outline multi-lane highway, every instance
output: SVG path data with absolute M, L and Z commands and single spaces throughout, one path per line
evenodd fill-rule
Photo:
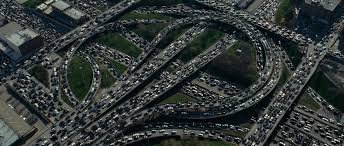
M 106 112 L 108 112 L 108 107 L 112 107 L 111 103 L 116 103 L 120 100 L 127 94 L 131 91 L 141 82 L 156 70 L 162 65 L 164 61 L 167 62 L 166 57 L 170 58 L 174 56 L 173 54 L 179 53 L 173 48 L 183 48 L 180 43 L 186 42 L 185 40 L 190 42 L 190 38 L 193 38 L 192 35 L 197 34 L 203 29 L 191 28 L 191 30 L 187 32 L 178 40 L 173 43 L 166 49 L 162 51 L 162 55 L 158 55 L 151 60 L 156 61 L 160 61 L 156 63 L 149 61 L 148 65 L 142 64 L 150 68 L 142 67 L 136 71 L 132 76 L 126 77 L 126 82 L 123 82 L 116 85 L 115 90 L 110 91 L 110 93 L 113 97 L 106 96 L 99 102 L 94 104 L 90 109 L 90 114 L 84 113 L 80 111 L 74 115 L 78 118 L 80 114 L 82 118 L 82 122 L 86 124 L 86 127 L 95 126 L 91 122 L 96 124 L 98 123 L 93 120 L 97 120 L 97 114 L 101 114 L 98 117 L 102 116 Z M 267 41 L 260 38 L 262 35 L 251 27 L 245 28 L 246 25 L 243 23 L 238 24 L 239 20 L 237 20 L 237 23 L 234 23 L 227 18 L 223 20 L 223 17 L 219 17 L 212 18 L 217 21 L 222 21 L 229 24 L 236 26 L 246 32 L 251 39 L 257 41 L 259 40 L 263 47 L 267 58 L 266 59 L 264 67 L 266 69 L 262 70 L 261 75 L 266 75 L 267 77 L 262 76 L 256 84 L 252 85 L 252 91 L 246 91 L 241 94 L 240 98 L 231 98 L 230 100 L 235 99 L 238 101 L 246 101 L 250 95 L 254 94 L 258 90 L 268 81 L 268 76 L 273 73 L 272 80 L 268 83 L 265 90 L 261 90 L 262 93 L 256 95 L 258 96 L 252 99 L 255 99 L 239 105 L 235 105 L 234 110 L 232 111 L 239 111 L 248 107 L 253 104 L 257 102 L 269 93 L 277 83 L 280 72 L 280 66 L 278 62 L 274 63 L 269 62 L 277 58 L 272 59 L 270 54 L 275 51 L 270 51 L 271 46 Z M 82 124 L 72 120 L 68 125 L 63 124 L 58 126 L 62 126 L 60 130 L 65 131 L 61 133 L 66 136 L 60 136 L 62 142 L 67 141 L 67 139 L 74 137 L 78 137 L 77 142 L 82 140 L 86 143 L 92 143 L 94 139 L 100 139 L 86 131 L 85 133 L 77 136 L 73 133 L 75 133 L 84 126 L 76 126 Z M 120 106 L 116 108 L 115 113 L 111 113 L 104 117 L 108 117 L 111 115 L 110 117 L 115 118 L 112 122 L 116 122 L 114 120 L 117 119 L 116 121 L 122 117 L 126 117 L 131 114 L 126 113 L 130 109 L 127 105 L 135 105 L 135 109 L 130 111 L 134 114 L 136 110 L 142 109 L 137 106 L 137 101 L 132 103 L 133 99 L 130 99 L 126 105 L 124 101 L 125 108 Z M 72 47 L 66 58 L 70 58 L 76 50 L 86 38 L 81 38 L 81 41 L 77 41 Z M 111 121 L 110 119 L 106 119 L 100 118 L 99 122 Z M 215 118 L 215 115 L 221 116 L 232 113 L 230 112 L 219 115 L 217 114 L 210 116 Z M 252 32 L 254 32 L 258 39 L 257 40 L 252 37 Z M 152 92 L 141 92 L 148 96 Z M 109 132 L 109 128 L 105 128 L 108 130 L 102 131 L 105 134 Z M 112 130 L 114 135 L 116 134 L 117 130 Z M 211 17 L 201 17 L 205 20 Z M 175 81 L 175 79 L 171 77 L 170 81 Z M 224 104 L 218 103 L 213 105 L 222 105 Z M 275 66 L 276 71 L 273 71 L 273 66 Z M 222 102 L 224 103 L 229 100 L 225 100 Z M 149 71 L 153 68 L 153 72 Z M 221 108 L 221 110 L 227 109 L 225 108 Z M 209 115 L 208 111 L 205 115 Z M 226 107 L 229 108 L 233 108 L 230 106 Z M 124 91 L 120 92 L 122 88 Z M 259 63 L 260 59 L 257 64 L 262 64 Z M 182 38 L 186 35 L 187 37 Z M 152 86 L 156 89 L 157 87 Z M 214 112 L 217 113 L 222 113 L 220 112 Z M 197 29 L 193 31 L 192 29 Z M 169 87 L 170 85 L 166 85 Z M 159 97 L 158 95 L 155 97 Z M 104 102 L 107 100 L 108 102 Z M 260 48 L 259 46 L 256 47 Z M 219 107 L 215 106 L 213 107 Z
M 246 140 L 244 144 L 247 145 L 264 145 L 267 140 L 276 127 L 288 110 L 300 93 L 316 69 L 321 60 L 326 54 L 326 48 L 319 44 L 312 49 L 308 50 L 313 52 L 308 56 L 303 59 L 302 63 L 298 66 L 296 70 L 292 76 L 274 99 L 269 105 L 263 113 L 262 116 L 249 132 Z
M 37 110 L 41 110 L 42 117 L 49 117 L 45 120 L 54 124 L 36 140 L 36 144 L 49 145 L 121 145 L 132 144 L 139 141 L 159 137 L 177 137 L 187 136 L 220 140 L 245 145 L 265 145 L 268 140 L 290 109 L 297 98 L 312 76 L 318 65 L 327 53 L 327 48 L 332 46 L 333 40 L 327 40 L 328 44 L 316 43 L 303 35 L 258 17 L 215 0 L 194 0 L 199 4 L 207 7 L 195 7 L 183 5 L 144 8 L 135 12 L 171 14 L 183 17 L 173 21 L 149 19 L 125 20 L 116 21 L 116 18 L 140 2 L 142 0 L 124 0 L 101 13 L 91 6 L 89 1 L 77 1 L 75 5 L 92 16 L 91 20 L 69 32 L 42 48 L 33 57 L 0 75 L 12 82 L 9 86 Z M 222 117 L 237 113 L 255 105 L 274 91 L 282 74 L 282 59 L 293 70 L 292 65 L 287 54 L 271 39 L 267 38 L 264 32 L 268 32 L 279 39 L 292 41 L 307 48 L 307 53 L 286 83 L 277 93 L 250 130 L 244 139 L 231 136 L 209 130 L 189 129 L 178 128 L 148 129 L 144 131 L 123 136 L 127 129 L 163 115 L 192 120 L 201 120 Z M 223 93 L 215 89 L 203 87 L 187 80 L 215 58 L 236 42 L 236 36 L 228 33 L 234 31 L 243 34 L 255 48 L 256 61 L 259 78 L 246 89 L 238 89 L 233 86 L 233 93 Z M 227 34 L 194 58 L 175 69 L 152 81 L 152 77 L 159 73 L 207 29 L 216 26 Z M 92 67 L 93 78 L 90 88 L 84 100 L 79 101 L 69 86 L 68 79 L 68 68 L 72 59 L 77 54 L 85 59 Z M 48 90 L 33 86 L 38 82 L 25 72 L 25 69 L 30 68 L 39 61 L 44 60 L 53 53 L 62 49 L 68 49 L 62 60 L 59 68 L 54 66 L 52 78 L 54 82 L 52 93 Z M 90 41 L 95 36 L 108 31 L 114 31 L 143 51 L 137 59 L 103 45 Z M 102 60 L 114 59 L 130 67 L 124 74 L 118 76 L 118 81 L 111 87 L 105 90 L 99 95 L 101 77 L 96 58 Z M 157 23 L 170 23 L 159 32 L 151 42 L 142 38 L 134 32 L 127 29 L 126 25 L 138 23 L 146 24 Z M 181 84 L 185 85 L 181 91 L 197 100 L 185 103 L 167 104 L 155 106 L 154 103 L 161 101 L 165 94 Z M 191 24 L 193 25 L 166 47 L 162 49 L 157 48 L 158 44 L 171 32 Z M 62 85 L 62 91 L 76 108 L 69 112 L 63 108 L 59 108 L 58 101 L 59 87 L 60 81 Z M 273 9 L 277 7 L 276 1 L 267 1 L 259 7 L 265 7 L 273 3 Z M 11 75 L 17 70 L 20 75 L 16 76 Z M 283 123 L 284 126 L 294 127 L 289 123 Z M 283 138 L 283 131 L 277 136 Z M 101 96 L 99 100 L 95 100 L 95 96 Z M 88 4 L 82 7 L 80 3 Z M 3 5 L 9 7 L 8 2 Z M 40 99 L 33 99 L 37 95 Z M 206 80 L 203 77 L 197 80 Z M 323 140 L 324 144 L 330 141 Z M 297 112 L 303 114 L 302 110 Z M 275 10 L 271 10 L 272 15 Z

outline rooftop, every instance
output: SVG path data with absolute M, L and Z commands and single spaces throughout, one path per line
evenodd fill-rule
M 1 35 L 5 36 L 10 35 L 18 31 L 18 30 L 22 30 L 22 28 L 19 24 L 12 22 L 9 23 L 1 27 L 0 28 L 0 35 Z
M 337 6 L 338 6 L 341 1 L 342 0 L 305 0 L 305 3 L 310 4 L 316 4 L 321 6 L 325 9 L 327 10 L 334 11 Z
M 53 12 L 53 8 L 51 7 L 47 7 L 44 11 L 44 13 L 48 15 L 52 13 Z
M 0 120 L 0 145 L 3 146 L 8 146 L 12 144 L 19 139 L 19 136 L 8 126 L 4 122 Z
M 1 27 L 0 28 L 0 50 L 7 54 L 11 58 L 14 60 L 16 60 L 20 58 L 21 57 L 21 53 L 17 53 L 19 52 L 18 48 L 19 48 L 24 44 L 29 41 L 39 36 L 39 34 L 35 33 L 35 32 L 28 28 L 22 28 L 19 24 L 12 22 L 9 23 Z
M 23 29 L 25 30 L 21 30 L 11 34 L 5 36 L 8 41 L 9 41 L 16 46 L 20 46 L 26 42 L 38 36 L 38 34 L 29 29 Z
M 78 20 L 85 16 L 86 15 L 82 12 L 74 8 L 69 8 L 71 9 L 66 10 L 64 13 L 75 20 Z
M 22 4 L 28 1 L 29 0 L 15 0 L 19 3 Z
M 72 6 L 70 6 L 70 5 L 63 1 L 59 0 L 60 1 L 57 1 L 53 3 L 52 4 L 53 7 L 61 11 L 63 11 Z
M 15 52 L 13 52 L 15 51 L 11 49 L 10 46 L 9 46 L 5 43 L 0 40 L 0 50 L 6 54 L 12 59 L 15 60 L 19 60 L 21 56 L 21 55 Z
M 33 130 L 33 127 L 29 125 L 7 104 L 4 101 L 0 100 L 0 120 L 1 118 L 0 125 L 0 136 L 3 129 L 1 129 L 1 123 L 6 123 L 6 125 L 12 129 L 14 133 L 20 137 L 26 134 L 27 134 Z

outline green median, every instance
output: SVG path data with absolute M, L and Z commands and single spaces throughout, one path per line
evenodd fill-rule
M 156 35 L 165 27 L 168 25 L 165 23 L 156 23 L 154 24 L 138 24 L 130 27 L 129 29 L 136 33 L 136 34 L 140 36 L 144 39 L 148 41 L 149 41 L 153 40 Z
M 74 94 L 79 100 L 83 100 L 87 94 L 90 88 L 92 82 L 93 76 L 93 74 L 91 66 L 86 60 L 79 56 L 73 56 L 72 60 L 68 68 L 68 82 L 71 89 Z
M 121 75 L 129 68 L 127 66 L 120 63 L 114 60 L 112 60 L 110 65 Z
M 195 57 L 208 48 L 215 43 L 224 36 L 224 33 L 220 31 L 213 29 L 207 29 L 202 33 L 195 39 L 185 48 L 181 51 L 177 58 L 184 62 L 188 62 L 189 61 Z
M 96 37 L 96 42 L 103 44 L 109 47 L 117 50 L 135 58 L 139 56 L 143 51 L 139 48 L 135 46 L 135 45 L 124 38 L 119 34 L 115 32 L 108 32 L 101 36 L 97 38 Z
M 256 62 L 256 51 L 253 45 L 246 41 L 242 40 L 238 40 L 238 41 L 225 51 L 208 64 L 204 69 L 204 71 L 210 74 L 218 77 L 222 80 L 235 83 L 240 86 L 244 87 L 248 87 L 258 79 L 258 74 Z
M 101 79 L 100 89 L 101 88 L 108 88 L 112 86 L 117 80 L 112 74 L 110 71 L 103 67 L 100 67 Z
M 194 99 L 193 99 L 189 96 L 186 95 L 182 93 L 176 93 L 176 94 L 169 97 L 160 102 L 159 104 L 165 104 L 180 103 L 194 101 Z

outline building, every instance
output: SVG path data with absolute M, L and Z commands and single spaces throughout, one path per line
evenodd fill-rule
M 81 24 L 87 20 L 88 19 L 86 14 L 85 14 L 81 11 L 74 8 L 72 6 L 65 2 L 61 0 L 56 0 L 58 1 L 52 0 L 48 0 L 37 7 L 37 8 L 44 13 L 51 16 L 60 21 L 69 25 L 74 26 Z
M 4 145 L 8 146 L 12 144 L 18 140 L 19 138 L 19 137 L 7 124 L 0 120 L 0 145 L 3 146 Z
M 10 107 L 10 105 L 6 103 L 2 100 L 0 100 L 0 146 L 4 146 L 15 145 L 14 143 L 18 142 L 19 141 L 24 141 L 31 137 L 37 130 L 36 128 L 30 125 L 19 115 L 15 112 L 13 107 Z
M 22 28 L 19 24 L 12 22 L 10 22 L 0 27 L 0 50 L 3 52 L 13 60 L 15 61 L 19 61 L 24 58 L 35 50 L 40 48 L 44 45 L 43 38 L 38 34 L 28 28 Z
M 23 4 L 29 0 L 16 0 L 19 4 Z
M 0 16 L 0 27 L 1 27 L 8 23 L 6 19 Z
M 327 22 L 332 20 L 333 19 L 332 17 L 338 5 L 340 4 L 341 0 L 304 0 L 304 2 L 302 5 L 301 10 L 301 14 L 313 17 L 316 17 Z

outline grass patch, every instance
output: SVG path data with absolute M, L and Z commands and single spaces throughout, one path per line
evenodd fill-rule
M 220 31 L 213 29 L 207 29 L 206 31 L 201 34 L 194 40 L 183 50 L 182 50 L 180 54 L 177 58 L 183 61 L 183 62 L 187 62 L 194 58 L 194 57 L 198 55 L 202 52 L 208 48 L 224 36 L 224 33 Z
M 282 25 L 287 25 L 289 21 L 293 18 L 293 14 L 294 2 L 293 0 L 282 0 L 282 1 L 279 6 L 276 12 L 275 17 L 275 23 Z
M 176 20 L 172 17 L 160 14 L 150 13 L 143 13 L 133 12 L 129 12 L 131 13 L 127 13 L 120 18 L 120 20 L 138 19 L 149 19 L 166 20 L 171 20 L 169 21 Z
M 276 87 L 276 91 L 278 91 L 283 87 L 285 83 L 287 83 L 288 80 L 290 76 L 290 73 L 287 68 L 285 64 L 281 65 L 283 66 L 282 69 L 283 69 L 282 72 L 280 79 L 277 84 Z
M 128 55 L 136 58 L 137 57 L 142 53 L 142 50 L 124 38 L 119 34 L 115 32 L 109 32 L 105 34 L 97 38 L 96 37 L 96 42 L 98 42 L 105 45 L 115 49 Z
M 223 130 L 220 132 L 226 133 L 224 134 L 229 135 L 237 137 L 244 138 L 246 134 L 247 133 L 239 131 L 227 130 Z
M 50 88 L 49 75 L 48 71 L 41 65 L 35 65 L 34 67 L 29 70 L 28 69 L 28 73 L 35 77 L 35 78 L 45 86 L 48 88 Z
M 68 82 L 70 86 L 71 89 L 76 97 L 80 100 L 81 100 L 85 97 L 88 92 L 92 82 L 93 75 L 91 65 L 85 60 L 79 56 L 74 56 L 72 60 L 68 69 Z
M 310 86 L 319 94 L 328 102 L 342 112 L 344 112 L 344 91 L 338 88 L 325 76 L 324 72 L 317 70 L 314 74 L 310 82 Z
M 167 24 L 163 23 L 158 23 L 154 24 L 138 24 L 130 27 L 130 31 L 131 30 L 140 36 L 149 41 L 151 41 L 163 28 L 167 26 Z
M 167 98 L 158 104 L 164 104 L 177 103 L 182 102 L 180 103 L 184 102 L 187 102 L 192 101 L 194 100 L 190 97 L 182 93 L 176 93 L 176 94 Z
M 117 80 L 111 73 L 112 72 L 108 71 L 105 67 L 100 67 L 101 78 L 101 82 L 100 87 L 103 88 L 108 88 L 112 86 Z
M 228 50 L 217 57 L 204 68 L 205 72 L 207 72 L 212 75 L 217 76 L 221 79 L 226 81 L 233 82 L 241 86 L 246 87 L 250 86 L 251 84 L 257 80 L 258 76 L 256 65 L 256 53 L 254 47 L 254 46 L 247 42 L 242 40 L 239 40 L 233 45 Z M 239 48 L 242 52 L 240 53 L 236 53 Z
M 118 73 L 123 74 L 128 68 L 128 67 L 114 60 L 112 61 L 111 62 L 111 66 L 115 68 L 116 71 L 118 71 Z
M 298 104 L 303 105 L 315 111 L 319 110 L 320 109 L 320 105 L 312 98 L 306 93 L 305 92 L 298 102 Z
M 34 9 L 39 5 L 45 1 L 46 0 L 29 0 L 25 2 L 22 4 L 26 7 L 28 7 Z

